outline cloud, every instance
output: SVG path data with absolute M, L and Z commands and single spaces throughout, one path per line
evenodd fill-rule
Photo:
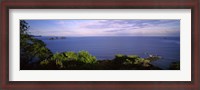
M 116 32 L 125 31 L 127 29 L 118 29 L 116 30 L 108 30 L 104 32 Z
M 151 35 L 157 36 L 162 35 L 175 35 L 172 33 L 177 33 L 177 31 L 179 31 L 180 24 L 178 20 L 102 20 L 104 21 L 99 20 L 95 20 L 90 22 L 81 24 L 77 29 L 82 32 L 86 31 L 91 32 L 86 34 L 88 34 L 99 35 L 97 34 L 104 33 L 105 35 L 112 32 L 112 35 L 117 35 L 122 34 L 126 36 L 132 34 L 133 36 L 144 35 L 148 36 Z M 83 29 L 84 27 L 84 31 Z M 175 29 L 177 30 L 174 30 Z M 125 33 L 127 34 L 124 34 Z
M 51 35 L 53 35 L 48 33 L 52 33 L 56 36 L 80 36 L 179 36 L 180 34 L 180 21 L 178 20 L 132 20 L 128 19 L 130 20 L 54 20 L 50 21 L 55 23 L 48 26 L 44 27 L 39 27 L 45 30 L 46 31 L 41 33 Z M 37 31 L 39 30 L 34 30 Z

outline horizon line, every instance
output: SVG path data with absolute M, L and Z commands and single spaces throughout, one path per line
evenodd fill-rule
M 49 37 L 181 37 L 179 36 L 46 36 Z M 42 36 L 40 37 L 45 36 L 47 35 L 45 35 L 31 35 L 34 36 Z

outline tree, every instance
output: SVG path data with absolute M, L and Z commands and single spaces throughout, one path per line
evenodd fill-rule
M 23 69 L 30 67 L 32 63 L 37 61 L 39 62 L 48 58 L 52 55 L 52 53 L 47 47 L 46 49 L 46 44 L 42 41 L 38 39 L 33 38 L 29 33 L 28 31 L 30 26 L 29 26 L 27 22 L 23 20 L 21 20 L 20 23 L 20 68 Z

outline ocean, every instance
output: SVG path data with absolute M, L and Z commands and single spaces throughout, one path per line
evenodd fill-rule
M 147 55 L 151 54 L 154 55 L 158 55 L 162 57 L 160 60 L 150 62 L 154 65 L 159 67 L 163 69 L 167 69 L 171 63 L 176 61 L 180 61 L 180 37 L 135 37 L 137 36 L 131 37 L 104 37 L 72 37 L 60 38 L 52 40 L 49 40 L 50 37 L 47 37 L 43 36 L 41 37 L 35 37 L 45 42 L 45 43 L 50 50 L 54 53 L 59 52 L 72 51 L 77 52 L 82 50 L 86 50 L 87 51 L 94 56 L 99 60 L 114 59 L 115 55 L 117 54 L 136 55 L 137 55 L 144 58 L 149 56 Z

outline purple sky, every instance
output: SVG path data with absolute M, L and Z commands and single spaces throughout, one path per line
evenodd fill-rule
M 52 36 L 76 36 L 74 37 L 83 36 L 180 36 L 180 20 L 26 20 L 29 24 L 30 27 L 29 32 L 33 35 Z

